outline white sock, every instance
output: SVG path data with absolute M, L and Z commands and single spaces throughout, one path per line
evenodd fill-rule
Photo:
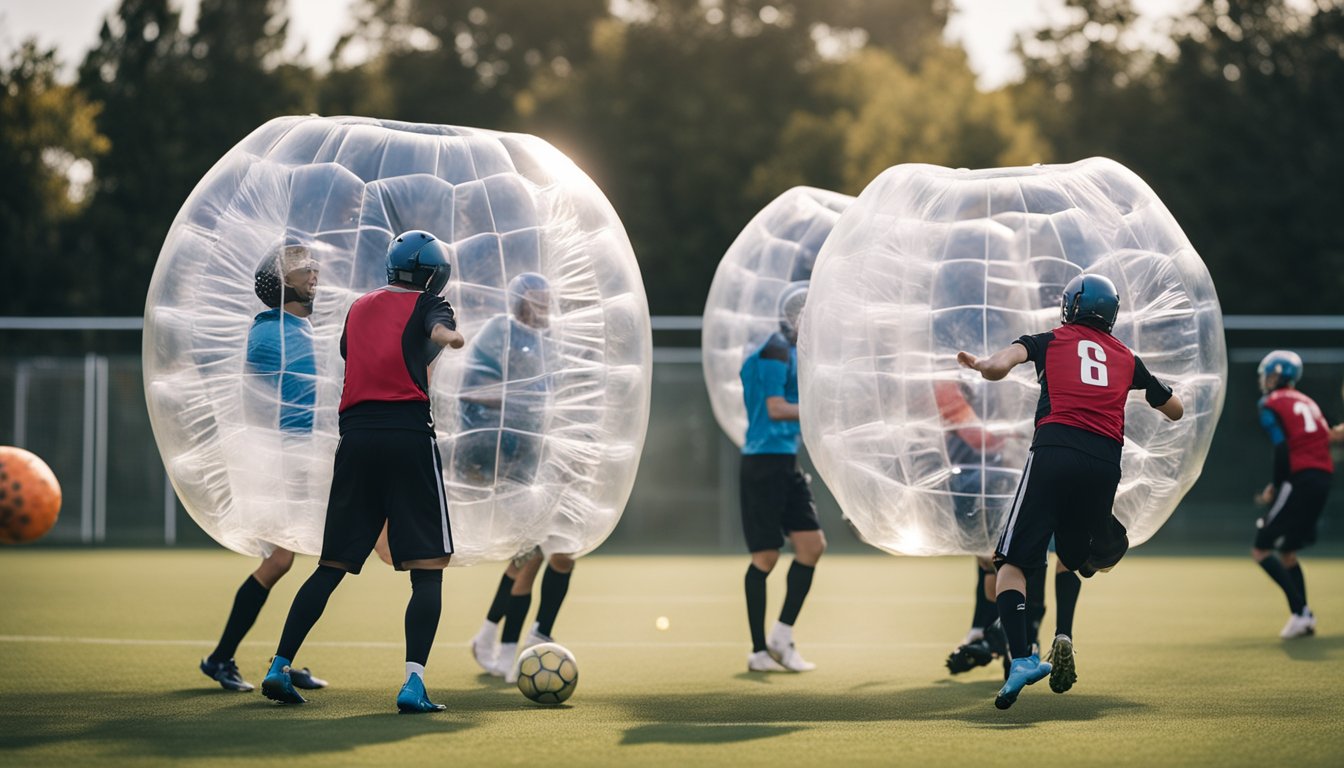
M 406 678 L 404 682 L 408 682 L 413 674 L 419 675 L 423 683 L 426 668 L 420 664 L 412 662 L 405 662 Z
M 487 619 L 484 622 L 477 635 L 478 639 L 489 640 L 495 637 L 499 627 L 498 622 L 493 622 Z
M 792 626 L 777 621 L 772 628 L 770 632 L 770 638 L 776 638 L 786 644 L 793 642 Z

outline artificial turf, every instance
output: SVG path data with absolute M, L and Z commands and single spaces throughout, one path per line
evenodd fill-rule
M 577 656 L 582 676 L 568 705 L 546 708 L 527 702 L 514 687 L 480 674 L 466 650 L 499 580 L 497 567 L 450 569 L 445 579 L 445 609 L 427 678 L 431 696 L 450 708 L 437 715 L 398 716 L 392 702 L 402 676 L 402 612 L 409 589 L 406 577 L 375 563 L 342 584 L 296 662 L 332 682 L 302 707 L 274 706 L 259 695 L 224 692 L 195 668 L 217 639 L 234 592 L 253 566 L 240 556 L 207 550 L 108 550 L 0 549 L 0 765 L 342 766 L 485 765 L 1099 765 L 1341 765 L 1344 756 L 1344 560 L 1303 558 L 1312 606 L 1320 618 L 1319 636 L 1286 642 L 1276 636 L 1288 613 L 1282 595 L 1248 558 L 1131 556 L 1114 571 L 1085 582 L 1075 627 L 1079 681 L 1071 692 L 1057 696 L 1043 682 L 1026 690 L 1012 710 L 994 709 L 997 666 L 950 677 L 942 662 L 968 629 L 974 571 L 971 558 L 908 559 L 849 555 L 824 557 L 795 632 L 799 648 L 819 669 L 805 674 L 749 674 L 742 590 L 746 557 L 594 556 L 581 560 L 554 633 Z M 238 655 L 245 676 L 259 684 L 294 592 L 315 563 L 303 557 L 274 593 Z M 769 581 L 772 619 L 783 597 L 783 568 Z

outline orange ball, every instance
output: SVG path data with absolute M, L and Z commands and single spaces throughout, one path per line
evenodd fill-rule
M 61 507 L 62 495 L 60 485 L 51 469 L 36 455 L 20 448 L 0 445 L 0 544 L 26 543 L 36 540 L 49 531 L 56 521 Z

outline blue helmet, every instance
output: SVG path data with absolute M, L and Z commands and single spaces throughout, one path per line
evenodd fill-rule
M 1266 392 L 1286 386 L 1295 385 L 1302 375 L 1303 365 L 1301 358 L 1297 353 L 1285 350 L 1275 350 L 1267 354 L 1260 363 L 1257 369 L 1262 392 Z M 1266 387 L 1266 378 L 1272 374 L 1278 377 L 1273 387 Z
M 396 237 L 390 245 L 387 254 L 387 279 L 389 284 L 398 283 L 409 284 L 429 293 L 436 294 L 440 293 L 448 281 L 451 270 L 446 247 L 431 233 L 419 230 L 410 230 Z
M 1109 333 L 1112 329 L 1117 318 L 1120 302 L 1117 288 L 1110 279 L 1098 274 L 1083 274 L 1073 278 L 1065 287 L 1061 299 L 1061 315 L 1063 323 L 1082 323 L 1096 327 Z

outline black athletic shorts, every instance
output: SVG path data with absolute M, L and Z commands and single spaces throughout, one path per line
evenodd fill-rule
M 807 478 L 799 469 L 796 454 L 757 454 L 742 456 L 740 472 L 740 494 L 743 528 L 749 552 L 781 549 L 787 532 L 820 530 L 820 525 Z
M 996 550 L 995 565 L 1007 563 L 1026 569 L 1046 566 L 1049 542 L 1054 535 L 1057 558 L 1070 570 L 1078 570 L 1086 562 L 1094 547 L 1106 554 L 1116 547 L 1113 537 L 1123 537 L 1123 527 L 1112 515 L 1114 500 L 1121 473 L 1119 465 L 1072 448 L 1046 445 L 1032 449 Z
M 374 546 L 386 520 L 391 558 L 400 571 L 404 561 L 439 558 L 454 552 L 443 484 L 441 462 L 434 435 L 425 432 L 392 429 L 355 429 L 344 432 L 338 445 L 324 532 L 321 559 L 340 563 L 357 575 Z
M 1282 484 L 1271 508 L 1257 523 L 1258 529 L 1254 543 L 1255 548 L 1266 550 L 1275 549 L 1286 552 L 1292 552 L 1314 544 L 1317 538 L 1317 524 L 1328 497 L 1332 475 L 1324 471 L 1312 469 L 1295 472 Z

